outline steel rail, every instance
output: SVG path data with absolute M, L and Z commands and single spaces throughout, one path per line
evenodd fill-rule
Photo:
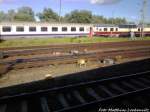
M 10 96 L 6 96 L 0 97 L 0 105 L 5 104 L 14 100 L 16 101 L 19 100 L 28 102 L 29 98 L 30 99 L 36 100 L 33 98 L 37 98 L 40 99 L 42 108 L 46 108 L 41 112 L 46 112 L 51 110 L 48 103 L 46 102 L 49 100 L 54 100 L 55 105 L 57 105 L 57 101 L 59 100 L 63 106 L 63 108 L 57 109 L 53 109 L 54 112 L 64 112 L 69 111 L 67 112 L 74 111 L 77 109 L 81 109 L 88 106 L 93 105 L 99 104 L 103 102 L 109 101 L 115 98 L 116 98 L 129 95 L 148 90 L 150 90 L 150 83 L 149 79 L 148 82 L 141 82 L 139 81 L 143 78 L 144 79 L 150 78 L 147 74 L 149 74 L 150 72 L 150 71 L 146 71 L 144 72 L 137 73 L 135 74 L 131 74 L 123 76 L 114 77 L 106 79 L 97 80 L 97 81 L 84 82 L 76 84 L 64 86 L 65 87 L 58 87 L 50 89 L 45 90 L 41 90 L 29 93 L 24 93 L 17 95 Z M 77 99 L 74 99 L 80 101 L 80 103 L 74 105 L 69 104 L 68 99 L 67 101 L 68 98 L 72 101 L 74 101 L 73 98 L 68 96 L 69 97 L 64 97 L 65 94 L 71 95 L 73 93 Z M 95 90 L 94 88 L 98 88 L 98 86 L 101 93 L 104 93 L 108 95 L 107 97 L 103 97 L 98 94 Z M 123 88 L 121 89 L 117 89 L 115 93 L 113 92 L 112 91 L 111 87 L 108 87 L 108 85 L 110 85 L 113 84 L 113 89 L 114 87 Z M 93 96 L 94 100 L 87 101 L 87 98 L 85 98 L 86 95 L 90 95 L 89 98 Z M 87 91 L 86 92 L 84 97 L 82 94 L 82 90 L 89 90 Z M 122 82 L 123 86 L 118 85 Z M 52 97 L 47 97 L 47 95 L 49 95 Z

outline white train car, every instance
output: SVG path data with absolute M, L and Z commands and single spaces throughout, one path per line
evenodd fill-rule
M 91 24 L 84 24 L 66 23 L 50 23 L 32 22 L 20 22 L 12 23 L 6 22 L 4 23 L 0 23 L 0 35 L 2 39 L 20 38 L 41 37 L 66 37 L 83 36 L 88 36 L 90 32 L 90 28 L 94 26 Z

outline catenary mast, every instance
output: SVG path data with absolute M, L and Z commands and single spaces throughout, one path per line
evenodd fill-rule
M 141 36 L 143 39 L 144 35 L 145 23 L 146 14 L 147 0 L 143 0 L 143 2 L 141 12 Z
M 59 3 L 59 22 L 61 22 L 61 17 L 62 5 L 62 0 L 60 0 Z

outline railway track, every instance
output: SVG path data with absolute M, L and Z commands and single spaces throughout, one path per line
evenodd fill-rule
M 134 74 L 129 74 L 124 76 L 120 76 L 104 79 L 94 81 L 78 83 L 78 84 L 69 85 L 62 87 L 58 87 L 50 89 L 44 90 L 35 91 L 30 93 L 24 93 L 16 95 L 10 96 L 6 96 L 0 97 L 0 111 L 3 112 L 73 112 L 71 111 L 78 112 L 83 112 L 88 111 L 89 108 L 94 107 L 98 105 L 99 107 L 104 106 L 104 102 L 110 102 L 117 98 L 121 98 L 121 97 L 133 95 L 133 96 L 143 92 L 145 95 L 147 91 L 150 91 L 150 76 L 148 75 L 150 71 L 144 71 L 146 72 L 142 72 Z
M 119 55 L 124 57 L 122 58 L 132 58 L 146 56 L 150 56 L 150 49 L 148 48 L 141 48 L 139 49 L 122 50 L 104 51 L 105 52 L 101 51 L 95 52 L 83 53 L 76 55 L 70 55 L 60 56 L 46 57 L 36 58 L 24 59 L 20 59 L 9 61 L 3 61 L 5 62 L 1 61 L 0 64 L 1 65 L 8 65 L 14 68 L 15 69 L 28 68 L 29 66 L 29 68 L 41 66 L 48 65 L 52 65 L 65 64 L 76 63 L 78 59 L 82 59 L 81 58 L 85 59 L 89 61 L 94 61 L 98 60 L 100 61 L 106 58 L 116 58 L 114 57 Z
M 103 101 L 102 107 L 114 108 L 118 107 L 119 108 L 127 108 L 136 109 L 134 108 L 141 109 L 139 108 L 144 109 L 149 109 L 150 103 L 150 89 L 146 89 L 140 92 L 138 92 L 134 94 L 134 93 L 123 95 L 125 96 L 120 96 L 118 99 L 117 97 L 112 100 L 107 102 L 108 103 L 104 102 Z M 150 110 L 146 111 L 148 112 Z
M 145 57 L 149 57 L 150 55 L 150 50 L 148 46 L 148 48 L 144 48 L 123 50 L 103 51 L 93 52 L 83 53 L 75 55 L 66 55 L 62 56 L 44 57 L 37 58 L 23 59 L 19 59 L 8 61 L 1 61 L 0 64 L 0 74 L 4 74 L 8 72 L 8 71 L 13 69 L 13 70 L 29 68 L 39 67 L 51 65 L 55 65 L 56 66 L 60 64 L 70 64 L 77 63 L 77 60 L 82 59 L 84 59 L 89 62 L 92 61 L 97 61 L 102 64 L 105 59 L 113 59 L 116 64 L 117 60 L 114 58 L 117 56 L 121 56 L 124 58 L 122 59 L 130 58 Z
M 116 48 L 120 47 L 118 48 L 126 47 L 131 46 L 129 47 L 142 46 L 140 47 L 144 46 L 148 46 L 150 45 L 150 41 L 131 41 L 129 42 L 114 42 L 98 43 L 81 44 L 74 44 L 58 45 L 41 46 L 24 47 L 12 48 L 0 48 L 1 56 L 2 54 L 4 58 L 8 57 L 25 56 L 31 55 L 44 54 L 56 52 L 61 52 L 65 53 L 66 52 L 70 52 L 72 50 L 77 50 L 81 52 L 85 51 L 86 50 L 90 51 L 93 50 L 99 49 L 112 48 Z
M 71 54 L 71 50 L 67 52 L 53 52 L 55 51 L 51 52 L 51 50 L 49 53 L 48 51 L 46 55 L 44 51 L 43 52 L 44 54 L 41 53 L 37 54 L 36 54 L 29 52 L 23 55 L 24 54 L 20 54 L 17 56 L 12 56 L 7 58 L 1 59 L 2 63 L 4 61 L 8 61 L 20 59 L 25 59 L 36 58 L 45 57 L 43 56 L 47 57 L 46 56 L 50 57 L 59 56 L 72 55 L 76 53 L 74 53 L 72 52 Z M 120 48 L 109 48 L 90 50 L 82 51 L 74 50 L 74 52 L 78 52 L 76 54 L 80 54 L 92 52 L 111 52 L 122 51 L 120 50 L 124 51 L 127 50 L 132 51 L 130 50 L 145 49 L 150 49 L 150 46 L 139 46 L 135 47 L 126 47 L 122 48 L 124 47 Z M 13 54 L 14 55 L 16 55 L 15 51 Z M 37 51 L 36 53 L 38 53 Z

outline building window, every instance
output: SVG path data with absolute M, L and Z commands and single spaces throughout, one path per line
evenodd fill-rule
M 76 31 L 76 27 L 71 27 L 71 31 L 74 32 Z
M 2 31 L 5 32 L 11 32 L 11 27 L 9 26 L 4 26 L 3 28 L 2 26 Z
M 104 28 L 104 31 L 107 31 L 107 28 Z
M 114 28 L 110 28 L 110 31 L 114 31 Z
M 65 32 L 67 31 L 67 27 L 62 27 L 62 31 Z
M 29 27 L 29 31 L 31 32 L 35 32 L 36 31 L 36 27 Z
M 84 27 L 80 27 L 79 30 L 80 31 L 84 32 Z
M 58 27 L 52 27 L 52 32 L 54 32 L 58 31 Z
M 19 32 L 24 32 L 24 27 L 19 27 L 21 26 L 17 27 L 16 26 L 16 31 Z
M 47 32 L 48 30 L 48 28 L 46 27 L 41 27 L 41 31 L 43 32 Z

